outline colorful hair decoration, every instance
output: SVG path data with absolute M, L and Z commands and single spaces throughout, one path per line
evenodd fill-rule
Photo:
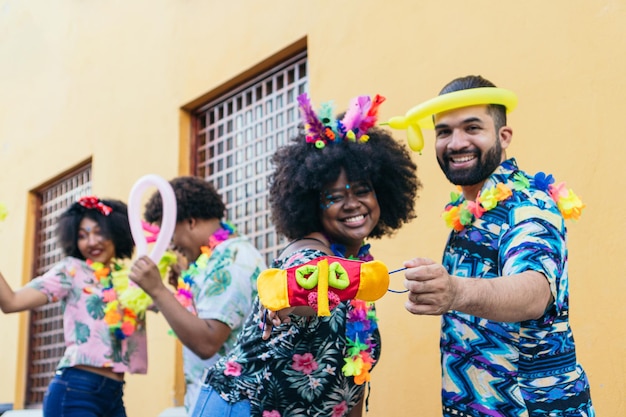
M 112 212 L 112 208 L 104 204 L 95 196 L 83 196 L 76 202 L 85 208 L 98 210 L 99 212 L 105 216 L 108 216 Z
M 334 109 L 331 102 L 323 103 L 317 115 L 313 109 L 309 98 L 305 92 L 297 98 L 302 119 L 305 125 L 307 143 L 314 143 L 319 150 L 329 144 L 345 141 L 364 143 L 370 139 L 366 132 L 377 124 L 379 106 L 386 99 L 377 94 L 373 99 L 368 96 L 358 96 L 352 99 L 348 108 L 342 120 L 335 119 L 333 113 Z

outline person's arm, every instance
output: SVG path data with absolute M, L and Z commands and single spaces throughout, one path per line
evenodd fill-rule
M 428 259 L 417 258 L 405 263 L 408 269 L 405 274 L 405 286 L 409 291 L 409 296 L 405 306 L 410 313 L 421 315 L 440 315 L 452 310 L 495 321 L 514 322 L 537 319 L 543 315 L 552 298 L 549 282 L 542 273 L 531 270 L 512 275 L 487 279 L 475 278 L 465 278 L 449 275 L 444 267 Z
M 155 305 L 166 320 L 181 342 L 195 354 L 203 359 L 209 358 L 219 351 L 230 335 L 232 329 L 227 325 L 217 320 L 209 319 L 205 320 L 197 317 L 180 304 L 173 294 L 164 284 L 157 267 L 149 257 L 143 256 L 134 263 L 129 274 L 130 279 L 137 283 L 145 292 L 151 296 Z
M 364 400 L 364 396 L 362 396 L 358 403 L 354 406 L 348 415 L 348 417 L 361 417 L 362 415 L 363 406 Z
M 0 272 L 0 309 L 5 313 L 13 313 L 32 309 L 44 305 L 48 302 L 47 296 L 43 293 L 33 288 L 25 287 L 14 292 Z

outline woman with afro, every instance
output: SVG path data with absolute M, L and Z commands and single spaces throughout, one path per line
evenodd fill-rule
M 286 270 L 326 256 L 369 261 L 373 259 L 365 240 L 389 235 L 415 217 L 414 204 L 420 184 L 408 151 L 386 132 L 375 127 L 378 107 L 385 98 L 362 96 L 355 98 L 341 120 L 332 117 L 332 108 L 327 105 L 317 113 L 312 110 L 308 97 L 303 94 L 298 99 L 305 129 L 289 144 L 277 150 L 272 159 L 275 169 L 270 178 L 270 200 L 273 224 L 290 242 L 271 266 L 275 269 Z M 248 318 L 235 348 L 206 373 L 202 390 L 193 416 L 257 416 L 261 417 L 298 416 L 361 416 L 369 372 L 380 356 L 381 344 L 374 305 L 356 300 L 342 300 L 332 306 L 328 316 L 319 315 L 313 307 L 304 305 L 269 313 L 266 320 L 258 297 L 253 312 Z

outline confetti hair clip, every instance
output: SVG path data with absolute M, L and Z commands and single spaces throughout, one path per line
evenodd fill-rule
M 302 119 L 305 125 L 306 137 L 306 142 L 315 144 L 318 149 L 323 149 L 326 145 L 347 141 L 365 143 L 370 139 L 366 132 L 377 124 L 379 106 L 386 99 L 378 94 L 373 99 L 368 96 L 358 96 L 352 99 L 344 117 L 340 120 L 336 119 L 333 114 L 334 109 L 331 102 L 323 103 L 317 115 L 314 111 L 307 93 L 297 96 Z

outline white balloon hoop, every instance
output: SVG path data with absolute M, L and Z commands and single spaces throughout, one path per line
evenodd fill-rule
M 173 234 L 176 223 L 176 199 L 174 191 L 170 184 L 166 180 L 159 176 L 153 174 L 149 174 L 142 177 L 136 182 L 130 192 L 128 202 L 128 215 L 131 233 L 135 243 L 137 251 L 137 258 L 147 254 L 148 249 L 148 245 L 141 219 L 141 198 L 147 189 L 152 186 L 156 186 L 161 196 L 163 211 L 162 218 L 158 237 L 149 256 L 153 262 L 158 263 L 169 245 Z

